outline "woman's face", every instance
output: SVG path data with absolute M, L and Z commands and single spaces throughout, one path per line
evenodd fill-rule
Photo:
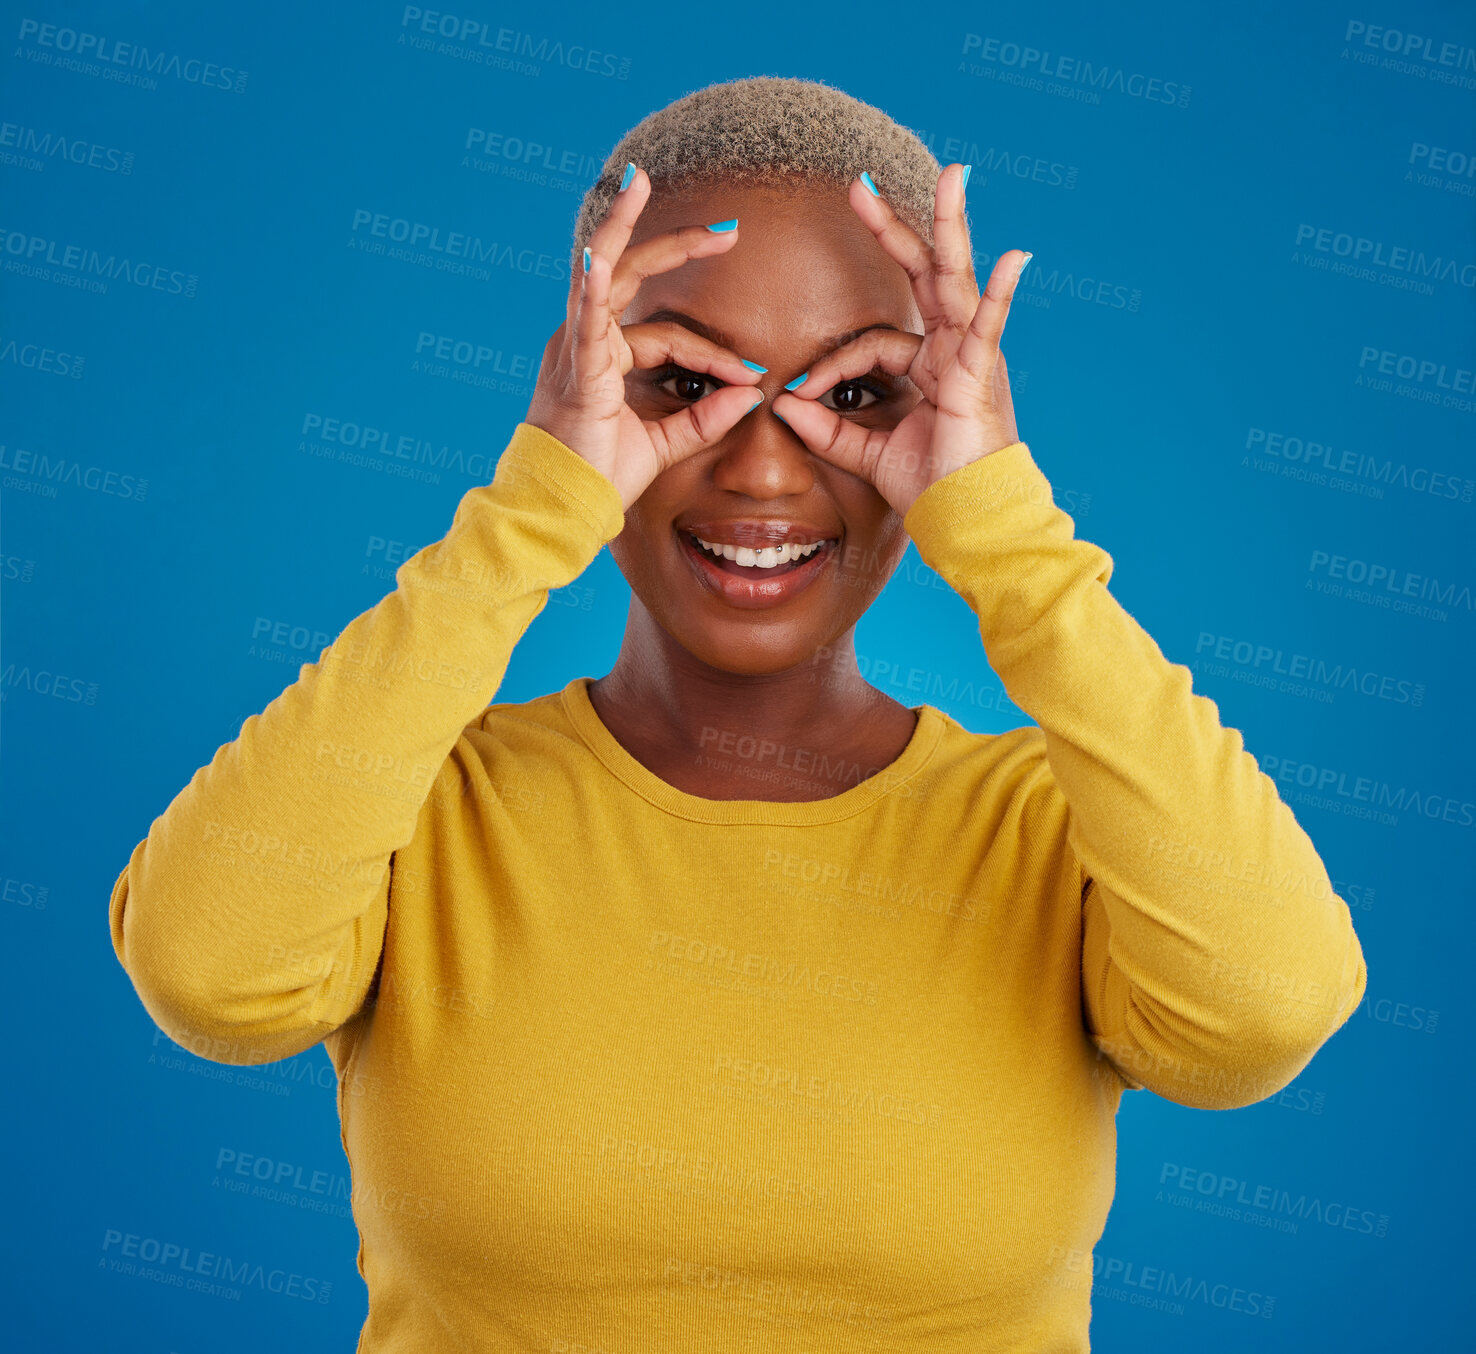
M 758 382 L 766 401 L 739 421 L 720 442 L 669 468 L 655 479 L 626 514 L 623 531 L 609 546 L 639 605 L 690 654 L 714 669 L 748 675 L 777 673 L 801 664 L 851 629 L 893 573 L 907 545 L 901 519 L 871 484 L 812 454 L 772 409 L 773 395 L 859 331 L 879 325 L 920 334 L 922 325 L 907 278 L 852 210 L 841 187 L 789 179 L 777 187 L 736 188 L 706 185 L 652 196 L 636 226 L 632 243 L 681 225 L 739 219 L 737 244 L 719 256 L 691 261 L 645 281 L 619 323 L 676 319 L 766 370 Z M 762 542 L 764 527 L 809 539 L 829 538 L 803 586 L 770 601 L 715 563 L 686 535 L 691 526 L 706 540 Z M 905 377 L 875 372 L 831 387 L 819 400 L 862 428 L 891 429 L 921 396 Z M 678 411 L 722 384 L 700 373 L 634 367 L 626 379 L 628 404 L 640 418 L 657 419 Z

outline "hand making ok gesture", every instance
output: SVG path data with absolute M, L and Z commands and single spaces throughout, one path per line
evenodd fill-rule
M 772 406 L 811 452 L 870 482 L 902 516 L 924 489 L 950 472 L 1018 441 L 1005 361 L 999 345 L 1016 284 L 1031 254 L 1009 250 L 997 261 L 982 297 L 975 278 L 964 208 L 964 166 L 945 167 L 935 193 L 935 245 L 930 248 L 872 187 L 867 173 L 850 184 L 849 202 L 886 251 L 908 273 L 926 331 L 922 336 L 885 329 L 873 329 L 818 361 L 792 390 L 775 396 Z M 833 386 L 862 375 L 878 365 L 892 374 L 906 373 L 924 398 L 892 429 L 866 429 L 816 401 Z

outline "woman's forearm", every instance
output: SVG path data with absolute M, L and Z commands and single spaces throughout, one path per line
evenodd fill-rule
M 399 566 L 396 589 L 348 624 L 330 647 L 192 777 L 134 850 L 113 888 L 109 912 L 114 949 L 151 1015 L 167 1033 L 217 1061 L 261 1063 L 308 1048 L 359 1009 L 378 965 L 395 851 L 409 843 L 432 789 L 461 793 L 463 774 L 447 757 L 499 688 L 514 647 L 555 589 L 575 580 L 622 525 L 619 495 L 600 473 L 544 432 L 520 422 L 491 481 L 464 494 L 447 535 Z
M 1367 981 L 1364 960 L 1346 904 L 1336 897 L 1317 850 L 1233 729 L 1223 728 L 1214 702 L 1192 692 L 1190 670 L 1167 660 L 1155 642 L 1107 590 L 1113 562 L 1105 550 L 1075 537 L 1072 519 L 1052 503 L 1049 484 L 1023 443 L 1012 444 L 934 483 L 913 505 L 904 521 L 924 560 L 961 594 L 977 614 L 987 655 L 1011 699 L 1040 725 L 1053 780 L 1070 807 L 1068 837 L 1083 874 L 1083 1003 L 1088 1028 L 1102 1051 L 1134 1081 L 1184 1103 L 1223 1107 L 1260 1099 L 1288 1083 L 1358 1003 Z

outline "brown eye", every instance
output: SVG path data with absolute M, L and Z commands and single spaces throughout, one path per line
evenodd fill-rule
M 710 377 L 685 369 L 673 367 L 668 367 L 657 373 L 655 380 L 658 389 L 665 390 L 678 399 L 689 402 L 695 402 L 705 396 L 704 386 L 717 384 Z
M 868 384 L 860 380 L 855 379 L 838 383 L 819 398 L 823 404 L 830 396 L 835 396 L 837 403 L 825 405 L 837 412 L 848 413 L 857 412 L 875 402 L 881 397 Z

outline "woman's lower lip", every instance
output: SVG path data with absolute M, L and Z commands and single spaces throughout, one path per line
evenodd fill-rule
M 702 584 L 730 605 L 747 609 L 760 609 L 781 604 L 809 587 L 828 565 L 829 560 L 839 547 L 833 543 L 815 552 L 793 568 L 783 571 L 755 572 L 752 578 L 724 571 L 686 532 L 678 531 L 679 543 Z

